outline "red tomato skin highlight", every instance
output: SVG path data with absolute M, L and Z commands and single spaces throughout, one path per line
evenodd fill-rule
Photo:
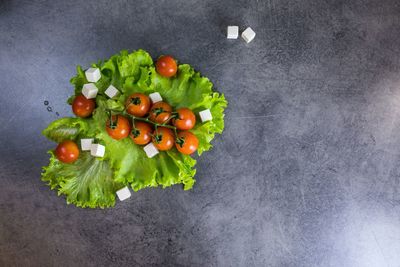
M 156 69 L 158 73 L 162 76 L 169 78 L 173 76 L 177 73 L 177 65 L 176 61 L 172 56 L 166 55 L 167 56 L 162 56 L 157 60 L 156 65 Z
M 65 140 L 59 144 L 55 150 L 55 154 L 58 159 L 59 160 L 64 163 L 71 163 L 75 162 L 78 158 L 80 153 L 78 147 L 75 142 L 74 142 L 70 140 Z

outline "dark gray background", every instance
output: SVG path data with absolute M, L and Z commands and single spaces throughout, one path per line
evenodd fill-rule
M 398 0 L 344 1 L 313 0 L 223 1 L 166 0 L 162 1 L 22 1 L 0 0 L 0 132 L 0 266 L 400 266 L 400 5 Z M 71 116 L 70 106 L 64 103 L 73 90 L 68 80 L 75 74 L 75 66 L 107 58 L 122 49 L 146 49 L 155 57 L 161 54 L 172 54 L 182 62 L 190 64 L 213 81 L 216 89 L 225 94 L 230 103 L 226 113 L 226 131 L 213 141 L 215 148 L 198 159 L 195 189 L 183 192 L 181 185 L 166 189 L 147 189 L 136 193 L 128 200 L 106 210 L 82 209 L 69 205 L 40 181 L 41 167 L 48 162 L 47 150 L 55 146 L 40 135 L 41 130 L 58 116 Z M 252 43 L 225 39 L 225 28 L 228 24 L 252 27 L 258 35 Z M 46 112 L 43 100 L 48 100 L 54 112 Z

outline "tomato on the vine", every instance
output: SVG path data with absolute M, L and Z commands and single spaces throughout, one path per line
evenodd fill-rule
M 95 101 L 92 99 L 88 99 L 84 96 L 82 94 L 75 97 L 72 104 L 72 110 L 75 115 L 79 117 L 84 118 L 90 116 L 95 108 Z
M 55 151 L 55 156 L 56 154 L 57 159 L 64 163 L 72 163 L 76 161 L 78 159 L 79 155 L 79 149 L 76 143 L 70 140 L 66 140 L 60 143 L 59 143 Z
M 173 147 L 174 143 L 174 135 L 172 130 L 168 128 L 164 127 L 158 127 L 154 132 L 152 137 L 153 143 L 157 149 L 161 151 L 165 151 L 170 149 Z
M 124 138 L 128 136 L 131 130 L 131 127 L 129 121 L 126 117 L 119 115 L 113 115 L 111 118 L 111 122 L 109 119 L 106 123 L 106 130 L 109 135 L 114 139 L 119 140 Z
M 181 131 L 183 132 L 179 132 L 176 141 L 176 146 L 177 150 L 183 154 L 187 154 L 188 155 L 193 153 L 197 150 L 199 142 L 197 136 L 192 133 L 188 131 Z
M 151 135 L 153 130 L 151 125 L 148 123 L 140 121 L 135 121 L 130 136 L 134 143 L 140 145 L 145 145 L 152 141 Z
M 180 108 L 176 110 L 177 116 L 177 117 L 173 119 L 173 123 L 176 128 L 180 130 L 188 130 L 192 129 L 195 125 L 196 121 L 196 118 L 194 114 L 190 109 L 186 108 Z
M 177 71 L 177 64 L 174 58 L 171 56 L 165 55 L 167 56 L 162 56 L 157 60 L 156 65 L 156 69 L 158 73 L 162 76 L 167 77 L 171 77 L 175 75 Z
M 164 102 L 158 102 L 152 105 L 150 112 L 150 120 L 154 122 L 162 124 L 166 122 L 170 119 L 172 110 L 172 107 L 168 104 Z
M 142 117 L 149 111 L 151 103 L 149 97 L 141 93 L 135 93 L 131 95 L 130 95 L 126 101 L 126 112 L 130 114 L 137 117 Z

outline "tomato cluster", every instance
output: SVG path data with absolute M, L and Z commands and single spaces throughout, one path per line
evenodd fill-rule
M 125 110 L 128 116 L 132 117 L 132 123 L 130 124 L 129 119 L 122 115 L 115 115 L 110 117 L 106 124 L 106 130 L 113 139 L 119 140 L 130 136 L 134 143 L 140 145 L 145 145 L 152 142 L 157 149 L 161 151 L 165 151 L 170 149 L 175 145 L 178 150 L 184 154 L 191 154 L 197 150 L 198 144 L 198 139 L 194 134 L 188 131 L 194 127 L 196 122 L 196 117 L 190 109 L 186 108 L 179 108 L 175 112 L 167 102 L 159 102 L 153 103 L 147 95 L 140 93 L 134 93 L 127 98 L 125 105 Z
M 198 144 L 198 138 L 192 133 L 188 131 L 195 126 L 196 118 L 193 112 L 187 108 L 180 108 L 174 111 L 168 103 L 162 102 L 152 103 L 149 97 L 141 93 L 134 93 L 128 97 L 125 104 L 126 108 L 125 111 L 132 119 L 132 123 L 125 115 L 111 115 L 106 124 L 106 132 L 114 139 L 119 140 L 129 136 L 136 145 L 145 145 L 152 142 L 158 150 L 165 151 L 170 149 L 175 145 L 178 151 L 184 154 L 191 154 L 197 150 Z M 65 163 L 71 163 L 77 160 L 80 153 L 77 144 L 71 140 L 67 140 L 58 144 L 55 154 L 59 160 Z M 75 97 L 72 104 L 72 110 L 75 115 L 82 118 L 86 118 L 91 116 L 96 106 L 95 99 L 87 99 L 84 95 L 80 94 Z M 176 60 L 172 57 L 167 55 L 159 58 L 155 64 L 157 72 L 162 76 L 169 78 L 174 76 L 177 72 L 178 68 Z

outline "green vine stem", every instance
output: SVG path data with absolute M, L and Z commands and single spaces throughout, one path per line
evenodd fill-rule
M 166 124 L 168 121 L 167 122 L 162 124 L 158 123 L 152 121 L 147 118 L 142 118 L 133 116 L 129 114 L 126 115 L 130 116 L 133 120 L 136 120 L 146 122 L 151 124 L 154 125 L 155 129 L 157 129 L 157 127 L 163 127 L 171 129 L 174 131 L 176 138 L 177 136 L 177 131 L 176 127 L 172 126 L 173 125 L 168 125 Z
M 165 122 L 161 124 L 159 123 L 154 122 L 149 119 L 149 116 L 145 118 L 137 117 L 134 116 L 126 112 L 126 110 L 125 108 L 122 112 L 123 115 L 125 115 L 129 116 L 132 120 L 132 125 L 134 129 L 135 127 L 135 123 L 134 125 L 135 120 L 140 121 L 142 121 L 153 125 L 155 129 L 155 130 L 157 134 L 157 128 L 159 127 L 163 127 L 168 128 L 173 130 L 176 138 L 178 140 L 177 128 L 171 125 L 167 125 L 167 123 L 169 123 L 171 119 L 176 118 L 177 114 L 176 112 L 172 112 L 171 117 Z M 112 114 L 113 110 L 108 109 L 107 112 L 109 114 L 110 118 L 110 124 L 113 123 L 112 120 Z M 114 114 L 117 115 L 117 119 L 119 114 Z
M 118 115 L 116 115 L 116 119 L 114 122 L 113 118 L 113 115 L 111 110 L 107 110 L 109 111 L 107 112 L 109 117 L 109 126 L 111 129 L 115 129 L 117 127 L 118 119 Z

